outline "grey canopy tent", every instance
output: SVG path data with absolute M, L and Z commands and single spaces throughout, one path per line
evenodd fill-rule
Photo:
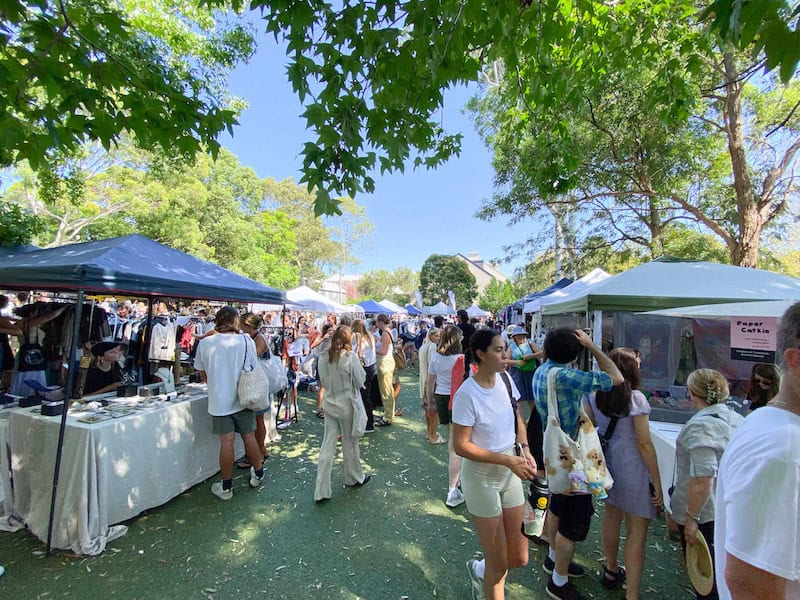
M 131 235 L 122 237 L 8 255 L 0 265 L 0 288 L 67 292 L 77 292 L 73 340 L 79 340 L 82 304 L 85 292 L 133 295 L 151 298 L 162 296 L 180 298 L 243 302 L 286 303 L 285 294 L 214 264 L 173 249 L 139 235 Z M 67 414 L 66 405 L 61 418 L 52 494 L 47 549 L 49 555 L 54 512 Z M 74 343 L 70 350 L 68 374 L 64 398 L 69 399 L 73 394 L 75 379 L 76 348 Z

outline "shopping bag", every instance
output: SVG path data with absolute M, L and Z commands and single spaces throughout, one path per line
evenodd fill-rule
M 553 368 L 548 373 L 548 413 L 543 444 L 548 485 L 552 493 L 566 495 L 591 493 L 600 499 L 606 497 L 605 491 L 613 486 L 613 480 L 607 468 L 597 432 L 590 420 L 581 408 L 579 420 L 580 425 L 577 437 L 574 441 L 568 434 L 561 429 L 557 407 L 556 379 L 559 369 Z
M 245 346 L 245 354 L 237 386 L 237 392 L 239 399 L 241 408 L 256 411 L 266 410 L 270 404 L 270 399 L 269 395 L 270 391 L 269 381 L 265 372 L 257 362 L 248 363 L 248 348 L 251 344 L 250 339 L 243 339 Z

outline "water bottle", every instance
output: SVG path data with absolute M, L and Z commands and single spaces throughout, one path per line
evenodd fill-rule
M 548 505 L 549 489 L 546 482 L 535 478 L 532 487 L 531 502 L 526 504 L 526 513 L 523 518 L 524 520 L 524 532 L 527 537 L 540 537 L 543 531 L 544 523 Z

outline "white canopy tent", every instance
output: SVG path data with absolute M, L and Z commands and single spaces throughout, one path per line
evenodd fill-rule
M 471 306 L 466 309 L 466 311 L 469 317 L 472 318 L 491 317 L 492 313 L 489 312 L 482 309 L 474 302 Z
M 612 276 L 602 269 L 596 268 L 567 286 L 557 290 L 550 294 L 532 300 L 524 304 L 523 309 L 523 314 L 539 312 L 545 305 L 563 302 L 580 294 L 595 285 L 610 278 Z
M 686 262 L 657 260 L 634 268 L 609 278 L 561 301 L 542 305 L 542 314 L 547 315 L 594 311 L 644 311 L 705 304 L 791 299 L 800 297 L 800 279 L 762 270 L 704 262 Z
M 387 299 L 385 299 L 378 302 L 386 308 L 390 308 L 393 314 L 408 314 L 408 311 L 404 308 L 394 303 Z
M 700 305 L 650 311 L 641 314 L 684 318 L 725 319 L 732 317 L 771 317 L 780 318 L 797 300 L 776 300 L 774 301 L 742 302 Z
M 451 307 L 443 302 L 439 302 L 438 304 L 428 307 L 423 307 L 423 314 L 429 316 L 439 316 L 454 315 L 456 311 Z
M 357 305 L 342 305 L 328 298 L 306 286 L 301 286 L 286 292 L 287 298 L 294 304 L 296 309 L 318 312 L 332 312 L 337 314 L 352 313 L 363 314 L 363 309 Z

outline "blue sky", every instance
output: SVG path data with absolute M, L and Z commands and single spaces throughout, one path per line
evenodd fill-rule
M 461 111 L 471 92 L 463 88 L 449 92 L 441 119 L 446 131 L 464 133 L 462 155 L 436 170 L 408 171 L 404 174 L 376 176 L 376 193 L 358 195 L 355 201 L 366 208 L 367 218 L 375 225 L 375 232 L 357 254 L 361 261 L 354 271 L 361 272 L 378 269 L 395 269 L 404 265 L 418 271 L 428 255 L 479 252 L 484 259 L 501 259 L 504 255 L 502 247 L 528 238 L 530 223 L 510 227 L 504 219 L 491 222 L 480 221 L 473 216 L 483 200 L 491 196 L 493 175 L 490 153 L 475 132 L 469 117 Z M 260 177 L 299 179 L 301 145 L 311 138 L 300 115 L 302 109 L 285 76 L 286 59 L 281 49 L 270 39 L 260 35 L 258 51 L 249 64 L 239 68 L 230 78 L 230 93 L 248 100 L 249 105 L 232 137 L 226 135 L 219 141 L 239 157 L 241 163 L 254 169 Z M 522 256 L 509 263 L 500 265 L 500 270 L 510 277 L 514 268 L 527 262 Z

